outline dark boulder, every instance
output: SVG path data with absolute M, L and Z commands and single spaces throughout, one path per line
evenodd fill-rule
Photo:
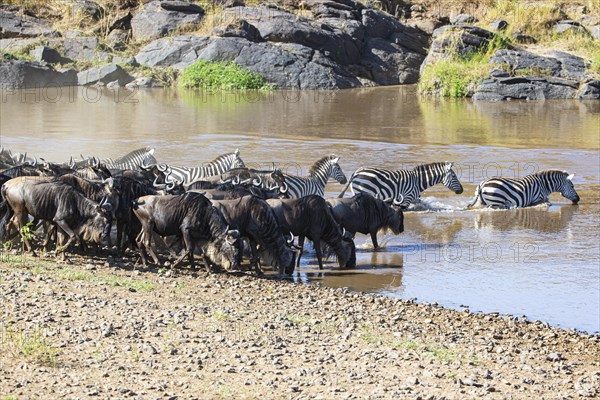
M 583 84 L 577 93 L 576 99 L 585 100 L 600 100 L 600 80 L 593 80 Z
M 45 62 L 49 64 L 64 63 L 68 63 L 73 61 L 61 56 L 59 52 L 52 48 L 44 46 L 37 46 L 29 52 L 34 61 L 41 62 Z
M 212 35 L 216 36 L 225 37 L 238 37 L 246 39 L 250 41 L 257 42 L 264 41 L 258 29 L 253 25 L 244 20 L 238 20 L 238 21 L 213 29 Z
M 490 64 L 506 65 L 509 70 L 515 73 L 534 71 L 545 75 L 576 80 L 580 81 L 584 79 L 587 73 L 586 63 L 583 58 L 568 53 L 555 51 L 544 56 L 535 54 L 522 50 L 500 49 L 491 57 Z
M 188 25 L 195 25 L 200 23 L 204 12 L 203 8 L 195 4 L 181 1 L 161 0 L 157 0 L 146 4 L 141 7 L 131 20 L 132 36 L 135 39 L 150 39 L 165 36 L 179 28 Z
M 51 23 L 47 21 L 28 15 L 22 7 L 0 4 L 0 39 L 13 38 L 40 37 L 38 36 L 53 37 L 59 36 L 58 32 L 53 29 Z
M 574 98 L 580 85 L 576 82 L 566 79 L 551 77 L 540 77 L 524 76 L 522 77 L 494 78 L 485 80 L 480 83 L 473 96 L 473 100 L 495 101 L 511 99 L 543 100 L 548 99 L 565 99 Z
M 113 83 L 113 86 L 120 85 L 118 86 L 123 86 L 134 80 L 123 68 L 116 64 L 110 64 L 101 67 L 93 68 L 77 73 L 77 81 L 79 85 L 83 86 L 97 84 L 106 84 Z
M 42 89 L 47 88 L 65 86 L 73 86 L 77 85 L 77 73 L 73 70 L 62 71 L 62 72 L 36 62 L 32 62 L 21 60 L 6 60 L 0 59 L 0 88 L 6 89 L 17 88 L 38 88 Z

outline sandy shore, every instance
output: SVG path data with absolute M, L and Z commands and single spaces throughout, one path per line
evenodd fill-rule
M 587 335 L 513 317 L 456 311 L 434 306 L 335 289 L 246 276 L 183 271 L 174 277 L 116 267 L 101 259 L 80 260 L 82 264 L 58 265 L 49 259 L 34 260 L 4 257 L 0 263 L 0 399 L 56 398 L 207 399 L 353 399 L 467 399 L 471 398 L 508 399 L 575 399 L 600 395 L 600 335 Z

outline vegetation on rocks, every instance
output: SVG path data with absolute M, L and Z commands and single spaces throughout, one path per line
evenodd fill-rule
M 271 89 L 272 87 L 261 75 L 241 68 L 236 64 L 232 62 L 214 62 L 201 60 L 183 70 L 179 82 L 179 86 L 186 88 L 197 88 L 219 90 Z

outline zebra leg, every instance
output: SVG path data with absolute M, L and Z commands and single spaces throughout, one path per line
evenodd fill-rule
M 373 246 L 375 249 L 379 248 L 378 242 L 377 239 L 377 231 L 371 231 L 370 234 L 372 241 Z
M 304 236 L 299 236 L 298 239 L 298 246 L 299 248 L 296 260 L 296 264 L 294 268 L 299 269 L 300 265 L 300 260 L 303 253 L 303 249 L 305 238 Z

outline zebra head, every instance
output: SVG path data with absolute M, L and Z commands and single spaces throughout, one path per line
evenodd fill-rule
M 575 189 L 572 180 L 576 174 L 570 174 L 564 170 L 562 173 L 562 179 L 560 179 L 560 186 L 558 190 L 562 196 L 572 201 L 573 204 L 577 204 L 579 202 L 580 198 Z
M 463 191 L 463 187 L 453 169 L 452 170 L 453 163 L 449 162 L 445 162 L 445 172 L 443 177 L 442 182 L 447 188 L 455 192 L 455 194 L 461 194 Z
M 245 168 L 245 165 L 243 161 L 240 156 L 240 152 L 237 148 L 233 154 L 232 167 L 231 169 L 238 168 Z
M 330 161 L 330 176 L 332 176 L 337 182 L 341 184 L 345 184 L 347 183 L 347 179 L 338 162 L 339 162 L 339 157 L 335 156 L 336 155 L 332 155 L 329 157 Z

